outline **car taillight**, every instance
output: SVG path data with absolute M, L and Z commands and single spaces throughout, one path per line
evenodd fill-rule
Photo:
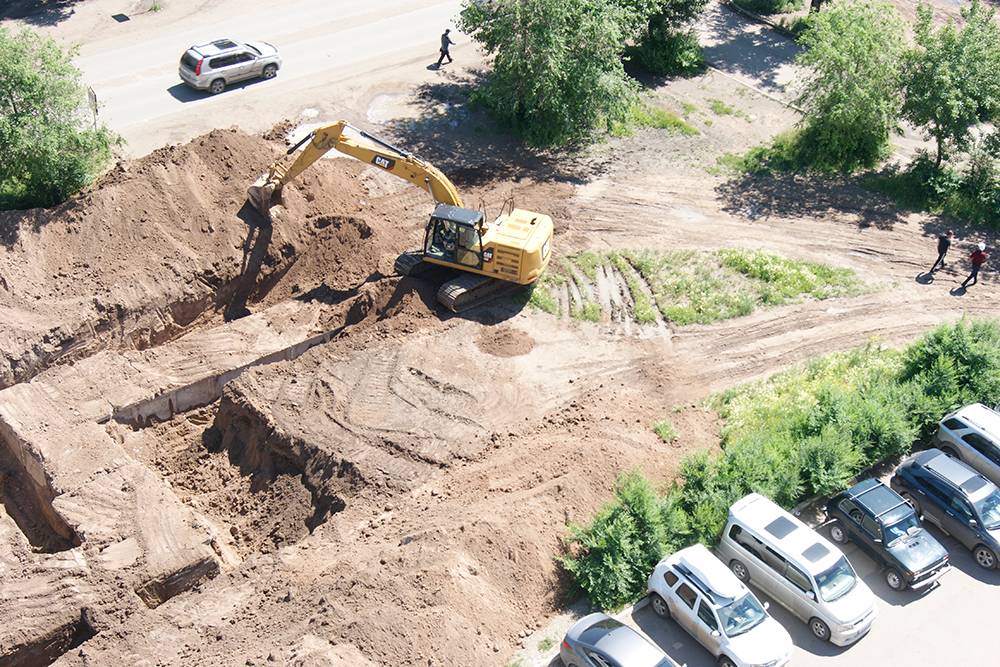
M 194 70 L 195 75 L 200 75 L 201 71 L 201 68 L 204 61 L 204 59 L 200 59 L 196 65 L 195 69 Z
M 564 639 L 562 642 L 562 647 L 568 649 L 570 649 L 570 645 L 568 644 L 567 640 Z

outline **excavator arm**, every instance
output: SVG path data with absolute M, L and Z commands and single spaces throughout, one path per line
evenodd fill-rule
M 302 145 L 308 143 L 292 162 L 286 165 L 286 158 L 276 161 L 265 175 L 258 179 L 248 190 L 248 199 L 255 208 L 270 219 L 270 207 L 280 201 L 282 188 L 332 149 L 378 167 L 427 191 L 436 202 L 462 207 L 462 200 L 454 184 L 437 168 L 407 151 L 351 125 L 344 120 L 320 127 L 288 150 L 288 155 L 295 153 Z

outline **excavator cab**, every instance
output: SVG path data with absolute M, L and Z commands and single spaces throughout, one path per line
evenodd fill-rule
M 482 235 L 484 224 L 484 217 L 481 211 L 444 204 L 438 204 L 431 216 L 425 231 L 424 252 L 425 257 L 447 263 L 478 269 L 483 269 L 483 252 Z

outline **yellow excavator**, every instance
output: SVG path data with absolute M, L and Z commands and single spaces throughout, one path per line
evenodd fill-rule
M 248 189 L 248 199 L 257 210 L 270 219 L 270 207 L 281 201 L 281 189 L 329 151 L 333 149 L 379 168 L 426 190 L 437 203 L 426 226 L 422 251 L 404 253 L 396 261 L 395 270 L 402 275 L 418 275 L 434 265 L 452 268 L 461 272 L 443 283 L 437 293 L 438 301 L 454 312 L 460 312 L 520 286 L 534 283 L 546 268 L 550 258 L 553 223 L 549 216 L 514 208 L 505 213 L 506 206 L 492 223 L 486 222 L 483 211 L 465 208 L 455 185 L 437 168 L 409 152 L 353 126 L 343 120 L 317 129 L 289 149 L 287 154 L 291 155 L 308 142 L 304 150 L 287 166 L 280 159 Z

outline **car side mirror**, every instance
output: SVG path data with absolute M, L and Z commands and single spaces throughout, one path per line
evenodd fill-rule
M 770 605 L 768 604 L 770 603 L 766 601 L 763 604 L 764 611 L 769 610 Z
M 968 525 L 974 528 L 979 526 L 977 525 L 979 525 L 977 520 L 971 517 L 968 521 Z
M 811 590 L 807 592 L 808 597 L 810 597 L 814 602 L 816 599 L 816 595 L 814 591 Z
M 876 544 L 882 544 L 883 542 L 882 538 L 873 538 L 873 542 Z
M 714 630 L 711 632 L 711 636 L 715 638 L 717 638 L 721 636 L 721 635 L 720 631 L 716 630 Z

